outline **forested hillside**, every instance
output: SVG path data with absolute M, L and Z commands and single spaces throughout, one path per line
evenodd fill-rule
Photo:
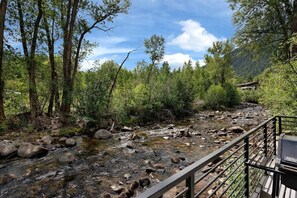
M 232 53 L 232 67 L 233 65 L 235 71 L 239 78 L 241 78 L 246 81 L 247 80 L 251 80 L 255 77 L 261 74 L 265 69 L 271 65 L 270 60 L 271 56 L 271 52 L 263 51 L 258 52 L 257 54 L 253 54 L 245 50 L 244 50 L 237 48 Z

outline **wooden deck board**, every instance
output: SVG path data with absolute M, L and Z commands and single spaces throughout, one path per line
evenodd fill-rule
M 267 174 L 264 174 L 254 192 L 253 192 L 251 197 L 254 198 L 272 198 L 273 182 L 273 173 L 271 172 L 267 172 Z M 279 191 L 279 193 L 278 198 L 297 198 L 297 193 L 295 190 L 288 188 L 285 186 L 281 184 Z M 272 168 L 273 167 L 275 167 L 275 161 L 273 160 L 269 160 L 271 161 L 267 161 L 266 165 Z M 261 165 L 263 165 L 263 161 L 262 163 L 261 160 L 254 163 L 261 163 Z

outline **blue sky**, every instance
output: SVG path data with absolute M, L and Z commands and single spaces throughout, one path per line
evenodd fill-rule
M 124 66 L 129 69 L 134 68 L 138 61 L 144 60 L 149 62 L 148 56 L 145 54 L 143 45 L 144 39 L 150 38 L 153 34 L 162 35 L 166 40 L 164 61 L 168 61 L 172 69 L 182 66 L 184 62 L 190 59 L 193 61 L 203 61 L 207 48 L 211 46 L 214 41 L 229 39 L 233 36 L 235 29 L 232 24 L 232 12 L 227 3 L 223 0 L 131 0 L 132 4 L 127 15 L 119 15 L 112 24 L 113 28 L 111 31 L 105 32 L 96 31 L 86 37 L 92 41 L 99 43 L 98 47 L 94 48 L 93 52 L 82 64 L 82 71 L 92 67 L 92 63 L 96 60 L 100 60 L 100 64 L 107 60 L 113 60 L 118 63 L 122 62 L 128 52 L 137 48 L 140 50 L 131 54 Z

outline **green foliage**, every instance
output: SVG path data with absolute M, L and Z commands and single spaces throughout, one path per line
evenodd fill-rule
M 239 47 L 248 49 L 251 53 L 256 54 L 267 50 L 275 52 L 275 53 L 279 59 L 287 59 L 290 55 L 287 43 L 296 29 L 292 27 L 296 24 L 295 18 L 296 10 L 294 7 L 295 2 L 287 0 L 261 1 L 257 0 L 227 0 L 229 3 L 233 11 L 233 23 L 238 28 L 234 40 Z
M 223 87 L 226 92 L 227 98 L 226 104 L 228 107 L 232 107 L 236 105 L 240 104 L 241 98 L 240 100 L 240 95 L 236 87 L 233 85 L 229 83 L 225 83 Z
M 233 49 L 233 45 L 227 40 L 226 42 L 218 41 L 214 43 L 212 47 L 207 50 L 209 54 L 205 55 L 206 67 L 209 74 L 211 80 L 213 84 L 220 84 L 222 85 L 233 80 L 233 79 L 235 75 L 233 68 L 231 65 L 231 53 Z
M 241 99 L 242 101 L 247 102 L 254 103 L 258 103 L 259 101 L 260 95 L 258 90 L 242 90 L 241 92 L 240 90 Z
M 273 114 L 280 115 L 282 114 L 287 115 L 297 115 L 297 100 L 296 77 L 296 73 L 293 72 L 297 69 L 297 61 L 286 64 L 278 64 L 274 65 L 271 69 L 267 70 L 261 77 L 261 83 L 260 92 L 261 96 L 260 99 L 260 103 L 271 109 Z
M 85 73 L 83 73 L 85 81 L 82 83 L 86 86 L 81 86 L 78 91 L 78 96 L 76 100 L 77 101 L 76 105 L 76 109 L 79 115 L 88 117 L 97 120 L 99 120 L 106 115 L 107 111 L 108 94 L 109 92 L 111 83 L 118 68 L 118 65 L 111 61 L 108 61 L 101 65 L 100 68 L 96 68 Z
M 8 126 L 7 121 L 3 121 L 1 122 L 0 123 L 0 135 L 4 134 L 8 129 Z
M 69 126 L 71 127 L 65 127 L 60 129 L 58 135 L 58 136 L 69 137 L 77 135 L 82 131 L 82 129 L 77 127 Z
M 217 85 L 211 85 L 206 94 L 205 101 L 206 106 L 209 108 L 215 109 L 219 109 L 227 104 L 227 95 L 226 91 L 221 87 L 223 86 Z
M 165 39 L 161 36 L 159 36 L 155 34 L 156 35 L 151 36 L 151 38 L 149 39 L 145 39 L 144 43 L 145 49 L 146 47 L 145 51 L 149 56 L 149 57 L 151 60 L 153 65 L 154 65 L 159 62 L 163 58 L 165 51 Z

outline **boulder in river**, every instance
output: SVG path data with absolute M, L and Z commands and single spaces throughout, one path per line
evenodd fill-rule
M 0 157 L 6 157 L 12 155 L 13 155 L 17 152 L 17 148 L 16 147 L 12 142 L 5 140 L 1 142 L 0 143 Z
M 53 142 L 53 138 L 51 136 L 47 135 L 45 136 L 43 136 L 41 140 L 46 144 L 49 145 Z
M 66 142 L 66 146 L 75 146 L 76 144 L 76 140 L 73 138 L 68 138 L 67 140 L 66 138 L 65 144 Z
M 234 133 L 241 133 L 246 131 L 241 127 L 239 126 L 234 126 L 232 127 L 231 127 L 227 130 Z
M 72 152 L 66 152 L 64 153 L 59 157 L 59 161 L 62 162 L 67 163 L 71 163 L 75 161 L 76 159 L 75 153 L 74 155 Z
M 103 129 L 98 130 L 95 134 L 94 137 L 94 138 L 99 139 L 109 139 L 113 137 L 112 133 L 110 131 Z
M 49 151 L 45 148 L 39 145 L 34 145 L 30 143 L 22 143 L 18 149 L 17 152 L 18 156 L 27 158 L 40 157 L 45 156 L 48 152 Z

